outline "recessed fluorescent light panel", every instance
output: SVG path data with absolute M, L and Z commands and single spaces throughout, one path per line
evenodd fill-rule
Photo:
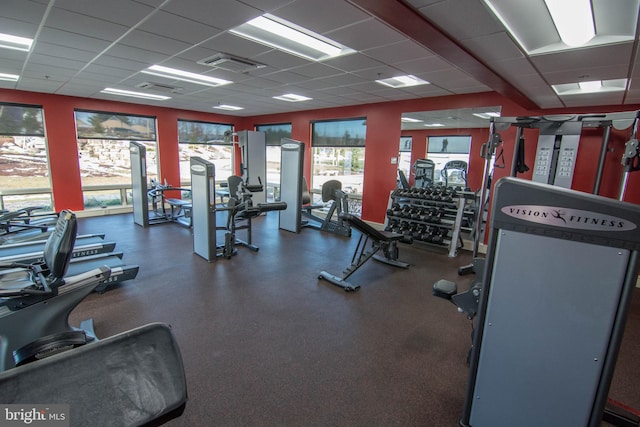
M 621 91 L 625 91 L 627 84 L 627 79 L 616 79 L 612 80 L 593 81 L 574 83 L 554 85 L 552 87 L 556 93 L 560 96 L 599 93 Z
M 425 127 L 444 127 L 445 125 L 441 123 L 432 123 L 428 124 L 424 124 Z
M 402 88 L 421 85 L 428 84 L 430 83 L 412 75 L 406 75 L 404 76 L 399 76 L 375 81 L 379 83 L 393 88 Z
M 117 95 L 146 99 L 155 100 L 164 100 L 171 99 L 171 97 L 151 94 L 137 92 L 112 88 L 106 88 L 100 91 L 101 93 Z
M 640 5 L 640 0 L 611 1 L 606 0 L 482 0 L 527 54 L 536 55 L 573 49 L 633 41 L 635 37 L 637 21 Z
M 223 104 L 215 106 L 212 108 L 224 110 L 235 111 L 244 109 L 245 108 L 241 107 L 230 105 Z
M 422 122 L 422 120 L 412 118 L 408 117 L 402 117 L 401 120 L 402 122 L 409 123 L 415 123 Z
M 297 102 L 311 100 L 312 98 L 294 94 L 283 94 L 285 95 L 275 96 L 272 98 L 276 99 L 291 102 Z
M 230 30 L 231 33 L 267 46 L 315 61 L 320 61 L 354 52 L 354 50 L 340 44 L 321 35 L 270 14 L 265 14 Z
M 493 117 L 500 117 L 500 113 L 499 112 L 495 112 L 491 111 L 490 112 L 474 113 L 472 114 L 475 116 L 484 119 L 489 119 Z
M 573 47 L 578 47 L 584 45 L 595 36 L 595 29 L 593 23 L 593 14 L 591 4 L 591 0 L 544 0 L 561 39 L 567 45 Z
M 182 81 L 203 85 L 215 87 L 232 83 L 231 81 L 226 80 L 205 75 L 198 74 L 177 69 L 156 65 L 154 65 L 144 70 L 140 71 L 143 73 L 166 78 Z
M 31 48 L 34 39 L 25 38 L 2 33 L 0 33 L 0 48 L 5 48 L 15 50 L 24 51 L 28 52 Z
M 3 73 L 0 73 L 0 81 L 9 81 L 13 82 L 18 81 L 20 76 L 19 75 Z

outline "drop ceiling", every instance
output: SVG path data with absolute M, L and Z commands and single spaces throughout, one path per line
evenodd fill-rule
M 35 39 L 31 52 L 0 49 L 0 73 L 20 74 L 18 82 L 0 81 L 0 88 L 139 103 L 208 112 L 221 112 L 212 108 L 220 104 L 238 106 L 243 110 L 223 112 L 231 115 L 246 116 L 451 95 L 497 91 L 527 108 L 551 108 L 640 104 L 640 87 L 635 78 L 637 74 L 638 36 L 631 41 L 584 48 L 567 52 L 536 55 L 527 55 L 484 3 L 476 0 L 207 0 L 1 0 L 0 32 Z M 353 49 L 354 53 L 318 62 L 292 55 L 234 35 L 228 30 L 266 13 L 290 21 Z M 583 79 L 626 79 L 630 81 L 625 91 L 590 95 L 559 97 L 550 85 L 571 83 Z M 233 81 L 228 86 L 212 87 L 145 74 L 141 71 L 152 65 L 160 65 Z M 229 54 L 262 64 L 262 68 L 232 71 L 197 63 L 218 54 Z M 377 84 L 374 80 L 392 77 L 408 73 L 431 83 L 427 85 L 396 89 Z M 172 97 L 164 101 L 143 100 L 100 93 L 105 87 L 148 92 Z M 289 103 L 272 98 L 286 93 L 293 93 L 313 98 L 307 102 Z M 637 22 L 638 8 L 631 16 Z

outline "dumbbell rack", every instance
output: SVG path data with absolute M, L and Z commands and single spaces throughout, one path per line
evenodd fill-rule
M 455 257 L 458 251 L 461 232 L 472 233 L 475 214 L 472 205 L 475 194 L 469 190 L 465 191 L 460 189 L 447 188 L 442 185 L 435 185 L 424 188 L 414 188 L 409 190 L 397 189 L 392 192 L 390 196 L 385 223 L 385 230 L 404 234 L 412 238 L 414 242 L 447 249 L 449 257 Z

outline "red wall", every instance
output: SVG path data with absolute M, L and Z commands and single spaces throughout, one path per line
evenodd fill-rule
M 318 120 L 367 117 L 366 151 L 363 196 L 363 219 L 383 223 L 389 194 L 396 187 L 397 165 L 390 160 L 398 155 L 399 139 L 401 135 L 400 119 L 403 112 L 481 107 L 500 105 L 504 116 L 541 115 L 541 111 L 527 111 L 494 92 L 466 95 L 451 96 L 286 113 L 244 118 L 225 115 L 99 100 L 0 89 L 0 102 L 7 102 L 42 105 L 44 109 L 54 200 L 56 211 L 65 208 L 82 211 L 83 207 L 73 109 L 80 109 L 152 116 L 157 117 L 158 142 L 160 162 L 160 180 L 179 186 L 179 168 L 177 130 L 177 119 L 198 120 L 233 124 L 236 130 L 254 129 L 255 124 L 292 123 L 292 138 L 306 144 L 305 173 L 309 177 L 311 153 L 311 121 Z M 488 139 L 488 129 L 450 130 L 442 131 L 402 132 L 413 137 L 412 161 L 425 156 L 427 135 L 458 134 L 472 134 L 472 143 L 469 170 L 469 186 L 475 191 L 481 184 L 484 162 L 479 156 L 480 148 Z M 602 140 L 602 129 L 588 129 L 583 132 L 574 178 L 574 189 L 591 192 Z M 630 130 L 612 132 L 600 194 L 616 198 L 622 170 L 620 163 L 625 141 L 629 138 Z M 509 174 L 516 130 L 512 127 L 500 132 L 504 142 L 505 169 L 496 169 L 494 180 Z M 532 170 L 537 140 L 537 130 L 526 129 L 524 133 L 526 141 L 526 162 Z M 570 112 L 578 114 L 593 112 L 632 111 L 640 108 L 636 106 L 615 107 L 588 109 Z M 632 174 L 628 185 L 632 189 L 640 185 L 640 175 Z M 629 191 L 626 200 L 640 204 L 640 193 Z M 561 110 L 543 113 L 560 114 Z M 523 177 L 531 177 L 530 171 Z

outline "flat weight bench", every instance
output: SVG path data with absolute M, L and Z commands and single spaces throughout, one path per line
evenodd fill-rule
M 179 199 L 169 198 L 165 200 L 170 206 L 171 210 L 171 214 L 170 218 L 174 221 L 182 223 L 190 228 L 192 225 L 191 216 L 192 208 L 192 200 L 185 200 Z
M 27 409 L 35 408 L 49 411 L 49 407 L 55 405 L 66 405 L 66 418 L 71 426 L 120 426 L 159 425 L 182 414 L 187 400 L 187 386 L 181 354 L 172 332 L 168 325 L 161 323 L 152 323 L 104 339 L 100 341 L 71 349 L 0 373 L 0 401 L 4 404 L 14 404 Z
M 400 240 L 405 243 L 410 243 L 413 241 L 402 234 L 386 231 L 377 230 L 357 216 L 346 213 L 342 213 L 339 218 L 347 222 L 361 233 L 360 237 L 352 258 L 351 265 L 345 269 L 341 277 L 322 271 L 319 275 L 318 279 L 324 279 L 337 286 L 341 287 L 346 291 L 356 291 L 361 286 L 349 283 L 345 280 L 363 265 L 367 261 L 371 258 L 384 263 L 397 267 L 404 268 L 408 268 L 409 264 L 398 260 L 398 249 L 397 244 Z M 367 245 L 369 240 L 371 240 L 371 246 L 367 251 Z M 383 251 L 383 256 L 377 253 L 381 250 Z

